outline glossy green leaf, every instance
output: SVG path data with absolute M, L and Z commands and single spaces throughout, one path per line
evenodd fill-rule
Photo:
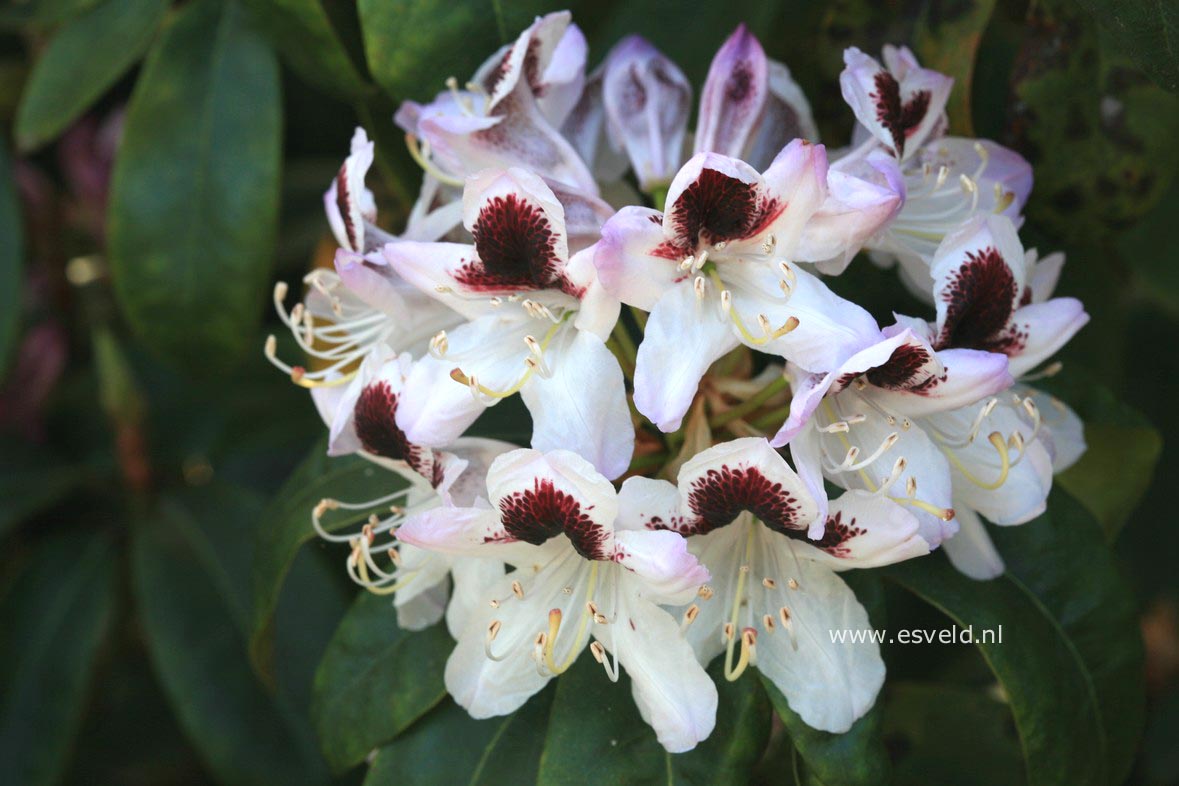
M 81 723 L 99 649 L 111 623 L 115 599 L 115 557 L 110 543 L 103 533 L 55 537 L 36 547 L 0 603 L 0 747 L 0 783 L 36 786 L 58 782 L 69 762 L 69 754 Z
M 398 629 L 392 598 L 362 592 L 338 627 L 316 673 L 312 701 L 312 716 L 325 757 L 336 772 L 360 763 L 375 748 L 386 744 L 440 702 L 444 698 L 443 669 L 454 644 L 442 624 L 415 633 Z
M 1020 784 L 1026 779 L 1018 738 L 1014 730 L 1008 706 L 982 689 L 942 683 L 905 682 L 886 686 L 886 700 L 884 704 L 884 734 L 891 748 L 898 753 L 892 782 L 898 786 L 923 786 L 930 783 L 952 783 L 958 786 L 986 786 Z
M 285 578 L 300 548 L 315 537 L 311 516 L 313 509 L 325 497 L 351 502 L 359 502 L 384 496 L 405 486 L 402 479 L 356 456 L 327 458 L 326 443 L 322 440 L 313 448 L 265 510 L 256 532 L 255 555 L 251 581 L 253 604 L 250 644 L 251 659 L 258 671 L 268 677 L 272 673 L 274 616 Z M 325 521 L 325 529 L 346 526 L 349 520 L 341 517 Z M 346 555 L 341 551 L 340 566 Z M 360 526 L 354 520 L 350 526 Z
M 769 680 L 762 678 L 762 683 L 778 716 L 782 721 L 809 774 L 826 786 L 867 786 L 886 782 L 889 771 L 889 760 L 881 736 L 881 720 L 883 712 L 880 701 L 847 732 L 843 734 L 830 734 L 810 727 L 790 708 L 785 697 Z
M 180 498 L 165 498 L 157 516 L 136 523 L 132 546 L 133 586 L 152 662 L 181 726 L 219 781 L 228 784 L 316 784 L 327 782 L 326 769 L 316 753 L 310 730 L 281 697 L 269 696 L 251 670 L 245 651 L 250 551 L 240 547 L 262 508 L 255 494 L 216 484 Z
M 104 0 L 100 4 L 79 15 L 57 31 L 37 61 L 23 92 L 17 115 L 15 132 L 18 145 L 25 150 L 35 149 L 59 135 L 84 112 L 143 55 L 170 4 L 167 0 Z
M 1091 12 L 1100 23 L 1114 35 L 1121 49 L 1132 57 L 1140 68 L 1162 87 L 1172 92 L 1179 92 L 1179 5 L 1165 0 L 1082 0 L 1082 4 Z
M 448 699 L 378 752 L 364 782 L 364 786 L 453 786 L 466 783 L 470 786 L 497 786 L 506 782 L 517 784 L 535 783 L 545 737 L 545 731 L 556 686 L 551 685 L 529 700 L 520 710 L 508 716 L 476 721 L 463 709 Z
M 928 3 L 916 26 L 913 44 L 923 67 L 934 69 L 954 78 L 954 86 L 947 105 L 951 131 L 962 136 L 974 136 L 971 106 L 975 60 L 981 39 L 995 6 L 995 0 L 970 0 L 970 2 L 948 4 Z
M 1143 654 L 1136 601 L 1103 538 L 1101 527 L 1079 502 L 1061 490 L 1052 492 L 1048 513 L 1021 527 L 992 528 L 993 538 L 1007 564 L 1007 580 L 1035 597 L 1038 605 L 1049 613 L 1068 637 L 1074 655 L 1083 664 L 1104 730 L 1103 743 L 1111 783 L 1122 783 L 1128 775 L 1143 730 L 1145 701 Z
M 1114 566 L 1098 524 L 1076 501 L 1054 490 L 1046 514 L 1019 527 L 989 529 L 1008 564 L 1008 573 L 985 584 L 965 578 L 940 557 L 918 560 L 886 568 L 885 574 L 948 615 L 960 626 L 972 626 L 976 638 L 985 630 L 1002 631 L 1001 640 L 977 644 L 1008 698 L 1022 744 L 1030 784 L 1103 784 L 1121 782 L 1142 727 L 1142 654 L 1132 599 Z
M 303 79 L 339 98 L 356 98 L 365 94 L 370 87 L 353 61 L 344 43 L 336 30 L 322 0 L 245 0 L 277 47 L 285 60 Z
M 259 350 L 253 330 L 263 312 L 277 220 L 281 118 L 277 61 L 271 48 L 251 26 L 242 7 L 233 0 L 197 0 L 183 8 L 152 49 L 128 111 L 125 134 L 115 168 L 109 215 L 110 248 L 116 293 L 129 321 L 145 342 L 162 355 L 199 369 L 223 368 L 248 349 Z
M 4 378 L 16 344 L 21 315 L 23 250 L 23 227 L 10 160 L 4 145 L 0 145 L 0 381 Z
M 1095 383 L 1085 374 L 1067 370 L 1059 377 L 1037 384 L 1060 396 L 1083 420 L 1087 451 L 1075 464 L 1057 476 L 1056 482 L 1084 505 L 1100 522 L 1109 540 L 1115 538 L 1131 517 L 1150 486 L 1162 451 L 1162 436 L 1140 413 L 1120 401 L 1105 387 Z M 1115 476 L 1118 482 L 1108 482 Z
M 766 746 L 770 728 L 770 711 L 768 699 L 752 673 L 734 682 L 724 680 L 722 662 L 715 661 L 709 671 L 720 693 L 716 726 L 712 735 L 686 754 L 668 754 L 657 741 L 653 731 L 642 719 L 634 703 L 628 677 L 615 684 L 609 682 L 601 667 L 585 652 L 572 668 L 559 678 L 537 779 L 538 786 L 592 783 L 629 784 L 746 784 Z

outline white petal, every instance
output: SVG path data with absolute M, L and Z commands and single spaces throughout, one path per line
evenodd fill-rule
M 967 507 L 963 506 L 956 510 L 960 528 L 955 536 L 943 542 L 942 546 L 951 562 L 964 575 L 977 580 L 989 580 L 1001 575 L 1005 569 L 1003 560 L 985 530 L 984 525 L 977 513 Z
M 811 727 L 833 733 L 844 733 L 873 706 L 884 679 L 885 669 L 876 642 L 832 641 L 833 635 L 843 631 L 861 634 L 872 630 L 867 614 L 849 587 L 829 568 L 807 559 L 792 560 L 789 551 L 793 544 L 783 536 L 772 539 L 781 552 L 775 563 L 789 566 L 798 587 L 790 590 L 788 583 L 779 579 L 776 588 L 761 592 L 762 603 L 754 612 L 776 613 L 782 607 L 788 608 L 796 650 L 792 645 L 790 631 L 780 628 L 774 633 L 760 635 L 757 644 L 757 667 L 785 696 L 790 706 Z M 774 548 L 767 538 L 758 548 Z
M 669 289 L 654 307 L 650 315 L 643 340 L 638 349 L 634 399 L 636 408 L 666 433 L 677 430 L 695 395 L 700 380 L 710 365 L 738 344 L 730 324 L 721 318 L 716 302 L 698 301 L 691 282 L 684 282 Z
M 589 460 L 608 478 L 615 478 L 624 473 L 629 465 L 634 445 L 634 431 L 627 402 L 623 375 L 616 359 L 597 336 L 584 331 L 568 329 L 559 334 L 544 352 L 544 361 L 551 373 L 548 377 L 534 376 L 522 390 L 521 395 L 533 418 L 532 447 L 544 451 L 562 448 L 573 450 Z
M 653 602 L 673 605 L 687 603 L 694 597 L 701 586 L 709 581 L 709 573 L 688 550 L 686 540 L 679 534 L 665 530 L 659 531 L 626 530 L 615 532 L 615 550 L 614 560 L 624 568 L 634 573 L 639 594 Z
M 627 596 L 623 576 L 616 622 L 604 626 L 595 626 L 594 633 L 609 651 L 617 654 L 621 666 L 631 678 L 634 699 L 643 719 L 652 726 L 660 743 L 671 753 L 683 752 L 693 748 L 713 731 L 718 700 L 715 686 L 694 656 L 691 648 L 680 634 L 678 622 L 669 614 L 649 601 Z

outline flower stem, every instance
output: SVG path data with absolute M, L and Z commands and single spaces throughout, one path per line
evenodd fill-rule
M 757 410 L 777 394 L 788 389 L 789 384 L 785 376 L 778 376 L 747 400 L 725 411 L 710 419 L 709 426 L 715 429 L 721 427 L 735 419 L 740 418 Z

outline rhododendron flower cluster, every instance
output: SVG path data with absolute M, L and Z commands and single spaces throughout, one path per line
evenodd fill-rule
M 310 273 L 304 301 L 287 310 L 285 286 L 275 292 L 278 310 L 307 361 L 289 366 L 270 339 L 269 359 L 310 391 L 330 433 L 329 454 L 358 453 L 389 473 L 390 495 L 376 500 L 323 500 L 312 515 L 322 537 L 346 544 L 346 570 L 359 585 L 390 597 L 401 627 L 416 629 L 445 619 L 456 644 L 444 674 L 450 695 L 476 718 L 511 713 L 581 657 L 593 657 L 609 681 L 627 673 L 638 708 L 668 751 L 687 751 L 714 732 L 718 693 L 705 667 L 721 657 L 726 681 L 755 668 L 776 685 L 806 724 L 843 733 L 874 704 L 885 675 L 878 644 L 869 638 L 835 644 L 830 629 L 870 626 L 868 614 L 839 574 L 944 552 L 959 570 L 981 581 L 1005 570 L 986 528 L 1022 524 L 1042 513 L 1054 475 L 1084 452 L 1079 421 L 1066 406 L 1031 385 L 1055 368 L 1051 358 L 1088 320 L 1079 301 L 1052 295 L 1064 258 L 1024 249 L 1017 232 L 1033 178 L 1027 161 L 991 141 L 949 137 L 945 106 L 954 80 L 922 66 L 907 48 L 886 47 L 881 60 L 848 48 L 839 87 L 857 122 L 844 149 L 820 143 L 804 92 L 743 26 L 734 31 L 711 62 L 692 129 L 693 87 L 674 63 L 641 37 L 626 37 L 587 74 L 587 41 L 566 12 L 541 17 L 464 81 L 451 79 L 431 103 L 404 103 L 395 118 L 423 172 L 420 198 L 399 235 L 382 228 L 367 177 L 375 149 L 362 128 L 324 199 L 338 246 L 333 269 Z M 901 283 L 933 308 L 884 323 L 828 285 L 863 252 L 876 264 L 897 265 Z M 532 417 L 529 445 L 514 445 L 467 435 L 485 411 L 518 394 Z M 348 532 L 340 510 L 363 525 Z

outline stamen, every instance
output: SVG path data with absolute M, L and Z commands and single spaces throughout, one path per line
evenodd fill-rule
M 431 175 L 442 183 L 456 187 L 462 187 L 465 182 L 460 178 L 452 176 L 439 169 L 429 158 L 429 145 L 423 140 L 419 149 L 419 140 L 412 134 L 407 133 L 405 139 L 408 150 L 411 156 L 421 169 Z
M 682 619 L 680 629 L 682 634 L 698 616 L 700 609 L 697 604 L 691 604 L 686 610 Z
M 700 303 L 704 300 L 706 292 L 705 285 L 705 280 L 703 276 L 697 276 L 693 283 L 694 291 L 697 299 Z M 727 293 L 722 293 L 722 300 L 724 295 Z
M 762 581 L 763 586 L 767 589 L 771 590 L 775 589 L 777 585 L 775 580 L 770 577 L 765 577 Z
M 518 599 L 523 600 L 524 598 L 524 591 L 522 586 L 518 580 L 514 580 L 511 585 L 512 592 Z
M 497 655 L 492 652 L 492 644 L 503 626 L 500 620 L 493 620 L 488 629 L 485 640 L 485 655 L 490 659 L 498 662 L 505 659 L 507 655 Z
M 428 351 L 429 354 L 437 359 L 443 359 L 449 348 L 447 335 L 445 330 L 440 330 L 430 341 Z
M 768 633 L 772 633 L 775 629 L 775 624 L 773 615 L 767 613 L 762 617 L 763 627 Z

